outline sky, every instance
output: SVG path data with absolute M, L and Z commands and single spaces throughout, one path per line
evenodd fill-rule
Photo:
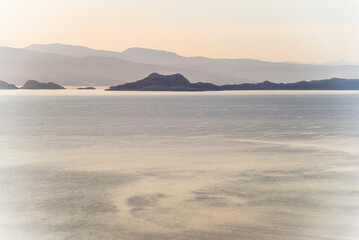
M 172 51 L 184 56 L 203 56 L 215 58 L 247 58 L 271 61 L 324 62 L 342 59 L 359 63 L 359 0 L 180 0 L 69 0 L 0 0 L 0 46 L 23 47 L 36 43 L 59 43 L 85 46 L 96 49 L 119 51 L 132 47 L 140 47 Z

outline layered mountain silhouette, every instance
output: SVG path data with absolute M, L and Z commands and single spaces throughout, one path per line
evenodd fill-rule
M 107 86 L 123 82 L 133 81 L 153 72 L 160 72 L 166 74 L 170 74 L 180 72 L 194 79 L 207 79 L 207 81 L 213 81 L 223 79 L 223 77 L 219 75 L 205 73 L 191 70 L 181 69 L 150 64 L 137 63 L 113 57 L 90 56 L 84 57 L 77 57 L 59 54 L 39 52 L 23 49 L 0 47 L 0 78 L 5 79 L 10 82 L 20 85 L 24 84 L 27 79 L 36 79 L 40 81 L 51 81 L 56 82 L 64 86 Z
M 0 80 L 0 89 L 18 89 L 18 87 L 13 84 L 10 84 L 4 81 Z
M 302 81 L 294 83 L 275 83 L 267 81 L 254 84 L 247 83 L 241 84 L 223 85 L 219 86 L 211 83 L 206 83 L 200 82 L 196 83 L 192 83 L 181 74 L 163 75 L 157 73 L 153 73 L 141 80 L 116 86 L 112 86 L 106 90 L 115 91 L 212 91 L 235 90 L 359 90 L 359 79 L 343 79 L 335 78 L 323 80 L 314 80 L 309 82 L 305 81 Z
M 359 65 L 327 65 L 269 62 L 247 59 L 214 59 L 202 57 L 184 57 L 172 52 L 139 48 L 131 48 L 121 52 L 96 50 L 85 47 L 60 44 L 36 44 L 23 49 L 0 47 L 0 78 L 16 84 L 22 84 L 29 78 L 45 81 L 53 81 L 63 85 L 111 85 L 133 81 L 153 72 L 160 72 L 164 74 L 172 74 L 180 72 L 195 82 L 210 82 L 218 84 L 256 83 L 266 81 L 286 83 L 314 79 L 329 79 L 333 77 L 346 78 L 359 78 Z

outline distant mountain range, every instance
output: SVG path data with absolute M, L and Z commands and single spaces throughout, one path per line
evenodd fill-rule
M 141 80 L 116 86 L 112 86 L 106 90 L 115 91 L 212 91 L 235 90 L 359 90 L 359 79 L 343 79 L 335 78 L 323 80 L 311 81 L 310 82 L 304 81 L 293 83 L 275 83 L 267 81 L 253 84 L 249 83 L 240 84 L 224 85 L 219 86 L 211 83 L 206 83 L 200 82 L 196 83 L 192 83 L 181 74 L 167 75 L 162 75 L 157 73 L 153 73 Z
M 359 79 L 344 79 L 336 78 L 321 80 L 303 81 L 292 83 L 275 83 L 268 81 L 257 83 L 230 84 L 224 85 L 217 85 L 210 83 L 206 83 L 202 82 L 192 83 L 181 74 L 163 75 L 156 73 L 152 73 L 140 81 L 131 82 L 109 87 L 107 90 L 112 91 L 212 91 L 235 90 L 359 90 Z M 44 83 L 33 80 L 28 80 L 20 89 L 66 89 L 64 87 L 52 82 Z M 17 86 L 0 80 L 0 89 L 19 89 Z M 93 87 L 80 87 L 79 90 L 91 90 L 96 89 Z
M 57 44 L 36 44 L 25 48 L 16 48 L 0 47 L 0 79 L 20 85 L 30 79 L 35 79 L 46 82 L 56 82 L 62 85 L 87 85 L 101 85 L 105 86 L 134 81 L 153 72 L 158 72 L 162 74 L 169 74 L 180 73 L 197 82 L 210 82 L 222 85 L 226 84 L 255 83 L 266 81 L 288 83 L 304 80 L 327 79 L 334 77 L 343 78 L 359 78 L 359 65 L 306 64 L 277 62 L 266 62 L 258 60 L 244 59 L 214 59 L 202 57 L 184 57 L 172 52 L 139 48 L 131 48 L 121 52 L 117 52 L 91 49 L 86 47 Z

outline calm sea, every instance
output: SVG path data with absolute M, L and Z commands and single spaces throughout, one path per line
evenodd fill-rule
M 67 239 L 176 240 L 290 240 L 313 239 L 318 240 L 359 239 L 359 92 L 318 91 L 212 92 L 189 93 L 167 92 L 114 92 L 79 90 L 16 90 L 0 92 L 0 239 L 47 240 Z

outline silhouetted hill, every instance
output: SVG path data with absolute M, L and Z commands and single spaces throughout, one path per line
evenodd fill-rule
M 260 83 L 254 84 L 248 83 L 242 84 L 224 85 L 219 87 L 223 90 L 359 90 L 359 79 L 351 79 L 331 78 L 333 79 L 320 80 L 306 81 L 302 81 L 294 83 L 274 83 L 267 81 Z
M 25 89 L 65 89 L 65 88 L 55 83 L 51 82 L 45 83 L 41 83 L 37 81 L 33 80 L 29 80 L 20 88 Z
M 191 84 L 183 75 L 179 74 L 167 75 L 163 75 L 156 73 L 152 73 L 147 77 L 141 80 L 134 82 L 116 86 L 111 86 L 108 90 L 136 91 L 207 91 L 220 90 L 218 86 L 210 83 L 197 83 Z
M 116 86 L 112 86 L 106 90 L 131 91 L 209 91 L 232 90 L 359 90 L 359 79 L 345 79 L 335 78 L 324 80 L 302 81 L 294 83 L 275 83 L 267 81 L 254 84 L 250 83 L 226 85 L 218 86 L 211 83 L 191 83 L 190 81 L 180 74 L 168 75 L 161 75 L 157 73 L 153 73 L 141 80 L 134 82 Z
M 4 81 L 0 80 L 0 89 L 18 89 L 18 86 L 17 88 L 14 84 L 10 84 Z

